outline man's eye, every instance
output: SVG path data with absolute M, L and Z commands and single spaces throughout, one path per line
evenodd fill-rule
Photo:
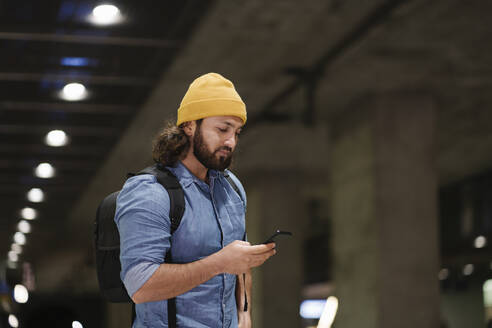
M 223 132 L 227 132 L 227 128 L 218 128 L 219 131 Z

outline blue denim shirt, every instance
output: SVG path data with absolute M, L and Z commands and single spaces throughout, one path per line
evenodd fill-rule
M 167 168 L 177 176 L 183 189 L 185 198 L 185 211 L 178 229 L 170 236 L 169 197 L 167 192 L 152 175 L 138 175 L 127 180 L 118 197 L 115 220 L 119 230 L 121 243 L 120 258 L 122 267 L 121 276 L 129 295 L 133 295 L 152 275 L 160 264 L 164 263 L 166 252 L 170 250 L 174 263 L 187 263 L 199 260 L 216 252 L 235 240 L 242 240 L 245 233 L 245 218 L 246 198 L 244 190 L 238 179 L 231 173 L 226 171 L 236 183 L 242 195 L 238 195 L 221 172 L 209 170 L 209 185 L 200 180 L 191 173 L 181 162 L 174 168 Z M 176 297 L 177 326 L 195 328 L 237 327 L 237 312 L 235 294 L 236 275 L 220 274 L 187 292 Z M 132 328 L 149 327 L 168 327 L 167 300 L 149 302 L 136 305 L 136 319 Z

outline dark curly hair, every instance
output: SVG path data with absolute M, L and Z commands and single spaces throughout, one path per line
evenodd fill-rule
M 191 144 L 183 129 L 191 122 L 185 122 L 178 126 L 171 122 L 168 122 L 162 130 L 157 135 L 153 141 L 152 150 L 152 154 L 154 162 L 162 164 L 166 166 L 175 166 L 177 162 L 185 157 Z M 200 125 L 202 120 L 197 120 L 196 122 L 198 126 Z

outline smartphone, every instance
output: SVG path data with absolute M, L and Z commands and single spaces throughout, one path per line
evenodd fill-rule
M 271 243 L 276 241 L 276 237 L 277 238 L 280 236 L 292 236 L 292 233 L 287 231 L 276 230 L 273 235 L 268 238 L 263 244 L 266 244 Z

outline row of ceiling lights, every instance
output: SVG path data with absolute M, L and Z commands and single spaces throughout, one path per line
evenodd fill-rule
M 102 4 L 94 8 L 91 15 L 89 15 L 88 20 L 92 23 L 98 25 L 111 25 L 120 23 L 124 21 L 124 17 L 116 6 L 109 4 Z M 89 95 L 89 93 L 86 88 L 82 83 L 77 82 L 73 82 L 65 85 L 63 89 L 60 91 L 59 96 L 62 99 L 69 101 L 78 101 L 86 99 Z
M 485 236 L 477 236 L 474 240 L 474 247 L 478 249 L 483 248 L 487 245 L 487 240 Z M 473 264 L 469 263 L 465 264 L 462 268 L 462 273 L 464 276 L 468 276 L 472 275 L 475 270 L 475 268 Z M 447 268 L 443 268 L 439 271 L 438 276 L 439 280 L 443 281 L 449 278 L 450 272 L 451 271 Z M 492 270 L 492 262 L 490 265 L 490 269 Z
M 13 296 L 14 300 L 18 303 L 25 303 L 28 301 L 29 295 L 27 288 L 24 286 L 19 284 L 14 287 L 13 294 Z M 19 321 L 17 317 L 13 314 L 11 312 L 8 317 L 8 322 L 11 327 L 15 328 L 19 327 Z
M 26 244 L 26 239 L 25 235 L 31 231 L 31 225 L 25 220 L 35 220 L 38 214 L 34 208 L 28 207 L 24 207 L 20 212 L 22 219 L 17 226 L 18 230 L 13 237 L 14 241 L 8 254 L 9 264 L 10 267 L 15 267 L 15 263 L 22 251 L 22 246 Z M 45 144 L 52 147 L 60 147 L 68 145 L 70 138 L 63 130 L 51 130 L 44 138 Z M 70 83 L 65 86 L 61 92 L 61 98 L 65 100 L 72 101 L 83 99 L 81 90 L 85 92 L 85 87 L 77 87 L 78 83 Z M 45 179 L 53 178 L 56 174 L 56 170 L 52 164 L 45 162 L 38 164 L 34 169 L 34 176 Z M 39 188 L 32 188 L 27 193 L 27 201 L 34 203 L 39 203 L 45 201 L 45 195 L 43 190 Z
M 8 321 L 9 325 L 13 328 L 18 328 L 19 326 L 19 321 L 17 317 L 13 314 L 10 314 L 8 317 Z M 82 324 L 78 321 L 73 321 L 72 324 L 72 328 L 83 328 Z
M 21 221 L 17 224 L 17 230 L 13 237 L 14 242 L 8 254 L 8 263 L 10 268 L 15 268 L 19 258 L 19 256 L 22 252 L 22 248 L 26 243 L 26 234 L 31 233 L 31 224 L 28 222 L 37 218 L 38 214 L 37 210 L 31 207 L 25 207 L 20 210 Z M 48 133 L 45 138 L 45 142 L 48 146 L 57 147 L 68 145 L 69 141 L 69 138 L 65 132 L 61 130 L 53 130 Z M 39 163 L 34 169 L 34 175 L 44 179 L 53 178 L 56 174 L 55 168 L 49 163 Z M 44 191 L 40 188 L 31 188 L 26 195 L 27 200 L 32 203 L 39 203 L 44 201 L 46 197 Z
M 25 220 L 34 220 L 37 216 L 37 211 L 29 206 L 21 210 L 22 219 L 17 226 L 18 230 L 14 235 L 14 241 L 8 254 L 9 266 L 14 267 L 22 251 L 22 246 L 26 244 L 26 239 L 25 235 L 31 231 L 31 225 Z M 115 5 L 104 4 L 95 7 L 88 19 L 94 24 L 103 25 L 115 24 L 120 22 L 124 19 L 119 10 Z M 86 99 L 89 94 L 86 88 L 83 84 L 77 82 L 73 82 L 65 85 L 58 95 L 61 99 L 68 101 L 78 101 Z M 61 130 L 52 130 L 45 137 L 45 142 L 48 146 L 59 147 L 67 145 L 70 140 L 67 134 Z M 37 165 L 34 169 L 35 176 L 45 179 L 52 178 L 56 175 L 56 170 L 52 164 L 44 162 Z M 45 198 L 43 190 L 39 188 L 33 188 L 28 191 L 27 196 L 28 201 L 35 203 L 43 202 Z
M 38 215 L 37 211 L 33 208 L 29 207 L 25 207 L 20 212 L 22 219 L 17 226 L 17 230 L 13 237 L 14 242 L 11 246 L 11 250 L 8 253 L 8 267 L 15 268 L 23 247 L 26 243 L 26 234 L 31 233 L 31 225 L 27 220 L 34 220 Z M 110 25 L 120 23 L 124 21 L 124 17 L 116 6 L 109 4 L 103 4 L 95 7 L 89 16 L 88 21 L 97 25 Z M 83 84 L 77 82 L 73 82 L 65 85 L 58 95 L 62 99 L 68 101 L 78 101 L 86 99 L 89 94 L 86 88 Z M 69 143 L 70 139 L 64 131 L 60 130 L 52 130 L 45 137 L 45 142 L 48 146 L 57 147 L 65 146 Z M 53 178 L 56 174 L 55 168 L 49 163 L 40 163 L 34 169 L 35 176 L 46 179 Z M 45 201 L 45 195 L 42 189 L 38 188 L 32 188 L 27 193 L 27 201 L 34 203 L 39 203 Z M 19 303 L 26 303 L 28 299 L 28 293 L 27 288 L 22 285 L 16 285 L 14 288 L 14 300 Z M 8 318 L 8 322 L 11 327 L 15 328 L 19 327 L 19 322 L 17 318 L 14 314 L 10 314 Z M 83 328 L 82 324 L 75 320 L 72 324 L 72 328 Z
M 26 243 L 26 239 L 25 235 L 31 231 L 31 226 L 26 220 L 32 220 L 37 217 L 37 211 L 29 206 L 21 210 L 21 216 L 24 220 L 20 221 L 18 225 L 18 230 L 14 235 L 14 244 L 12 244 L 11 251 L 8 253 L 9 263 L 11 267 L 15 265 L 22 250 L 22 246 Z M 122 21 L 123 17 L 116 6 L 107 4 L 103 4 L 94 8 L 89 20 L 95 24 L 102 25 L 106 25 L 118 23 Z M 86 88 L 83 84 L 76 82 L 66 84 L 59 93 L 60 98 L 67 101 L 78 101 L 86 99 L 88 95 Z M 67 134 L 61 130 L 52 130 L 45 137 L 45 143 L 50 146 L 55 147 L 59 147 L 67 145 L 70 140 Z M 56 171 L 51 163 L 40 163 L 35 167 L 34 172 L 35 176 L 45 179 L 55 177 Z M 43 190 L 39 188 L 33 188 L 27 192 L 27 198 L 30 202 L 37 203 L 44 201 L 45 196 Z

